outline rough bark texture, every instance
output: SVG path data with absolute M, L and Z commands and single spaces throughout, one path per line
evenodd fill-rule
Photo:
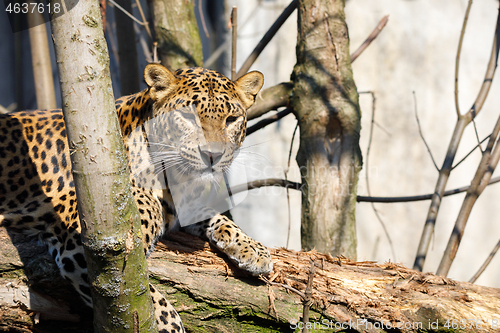
M 73 175 L 77 193 L 79 214 L 82 227 L 82 233 L 94 305 L 95 329 L 99 332 L 132 332 L 134 311 L 138 313 L 141 328 L 152 332 L 156 326 L 148 286 L 147 264 L 143 251 L 139 213 L 134 203 L 130 187 L 128 166 L 116 112 L 109 71 L 109 58 L 103 31 L 98 0 L 88 1 L 78 1 L 72 10 L 51 22 L 61 85 L 64 117 L 70 145 Z
M 304 293 L 312 261 L 316 268 L 313 283 L 310 325 L 315 325 L 317 332 L 330 332 L 340 328 L 352 332 L 414 332 L 418 331 L 495 332 L 500 331 L 500 290 L 456 281 L 431 274 L 418 272 L 394 263 L 378 264 L 371 262 L 354 262 L 344 258 L 316 252 L 297 252 L 281 249 L 271 249 L 275 267 L 269 278 L 272 282 L 286 285 L 288 289 L 278 285 L 270 286 L 256 278 L 247 276 L 203 241 L 187 234 L 177 233 L 159 244 L 149 260 L 150 273 L 154 281 L 179 312 L 188 332 L 292 332 L 301 318 L 303 305 L 300 297 L 291 288 Z M 0 251 L 5 254 L 0 259 L 0 331 L 33 332 L 43 333 L 64 331 L 89 332 L 89 316 L 74 304 L 80 302 L 75 292 L 58 277 L 55 265 L 42 246 L 19 235 L 11 235 L 14 245 L 4 229 L 0 227 Z M 61 317 L 71 320 L 81 320 L 80 324 L 61 321 Z M 43 299 L 37 303 L 29 303 L 27 297 Z M 39 314 L 40 324 L 33 325 L 35 314 Z M 47 315 L 60 314 L 59 318 L 52 317 L 52 322 Z
M 302 222 L 301 237 L 303 249 L 308 250 L 315 248 L 319 251 L 336 255 L 341 254 L 353 259 L 356 257 L 355 205 L 358 174 L 361 167 L 361 155 L 359 147 L 360 115 L 358 96 L 352 74 L 349 52 L 349 41 L 347 27 L 345 20 L 343 0 L 300 0 L 298 7 L 298 21 L 297 62 L 292 75 L 294 86 L 291 101 L 291 105 L 295 111 L 300 127 L 300 147 L 296 158 L 301 171 L 303 188 L 302 195 Z
M 203 58 L 201 41 L 199 36 L 198 27 L 193 10 L 194 0 L 149 0 L 148 2 L 154 22 L 155 39 L 158 43 L 159 57 L 163 65 L 172 70 L 185 67 L 203 66 Z

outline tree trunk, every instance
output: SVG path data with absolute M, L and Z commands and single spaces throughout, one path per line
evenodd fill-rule
M 355 215 L 356 193 L 358 174 L 361 167 L 361 155 L 359 145 L 360 121 L 360 110 L 358 102 L 358 96 L 352 74 L 349 52 L 349 41 L 344 12 L 344 0 L 300 0 L 298 6 L 298 21 L 297 62 L 292 75 L 294 85 L 291 103 L 299 122 L 300 130 L 300 146 L 297 157 L 297 161 L 300 168 L 303 186 L 302 197 L 302 225 L 301 232 L 302 248 L 306 250 L 314 249 L 335 255 L 341 254 L 353 259 L 356 258 L 356 236 Z
M 162 65 L 172 70 L 174 70 L 185 67 L 200 67 L 203 63 L 203 58 L 201 41 L 199 36 L 198 27 L 193 10 L 193 0 L 149 0 L 148 2 L 154 22 L 154 29 L 158 45 L 159 55 Z
M 98 0 L 80 1 L 68 12 L 51 21 L 61 86 L 63 110 L 71 153 L 73 175 L 77 193 L 79 214 L 82 227 L 82 236 L 88 268 L 88 273 L 92 294 L 96 332 L 133 332 L 135 319 L 138 315 L 141 330 L 152 332 L 156 326 L 148 285 L 147 266 L 143 251 L 140 218 L 130 189 L 129 170 L 116 112 L 110 77 L 108 52 L 103 33 L 101 17 Z
M 187 330 L 191 332 L 292 332 L 294 327 L 300 328 L 303 303 L 300 294 L 304 293 L 312 261 L 315 266 L 309 324 L 318 331 L 330 332 L 352 328 L 352 332 L 408 332 L 425 331 L 432 332 L 453 330 L 463 332 L 498 332 L 500 328 L 500 290 L 470 284 L 412 270 L 397 264 L 390 263 L 379 265 L 372 262 L 354 262 L 344 258 L 316 252 L 296 252 L 283 249 L 270 249 L 276 266 L 268 279 L 275 284 L 270 286 L 256 278 L 247 276 L 203 241 L 187 234 L 177 233 L 157 245 L 157 249 L 149 259 L 149 269 L 158 288 L 167 295 L 181 315 Z M 75 312 L 74 303 L 79 301 L 78 296 L 67 283 L 53 279 L 59 272 L 44 247 L 22 236 L 12 237 L 16 244 L 12 244 L 4 228 L 0 228 L 0 250 L 5 256 L 0 257 L 0 323 L 0 331 L 22 327 L 18 332 L 52 333 L 57 331 L 88 332 L 89 326 L 85 313 Z M 39 315 L 40 323 L 33 326 L 33 316 Z M 28 287 L 24 281 L 23 268 L 30 282 Z
M 30 42 L 31 53 L 37 104 L 38 109 L 54 109 L 57 107 L 53 81 L 52 68 L 47 37 L 47 32 L 43 16 L 37 11 L 31 13 L 29 12 L 27 17 L 28 21 Z

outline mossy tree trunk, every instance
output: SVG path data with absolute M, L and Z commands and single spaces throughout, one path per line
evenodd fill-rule
M 156 250 L 148 260 L 153 283 L 158 283 L 157 288 L 165 293 L 180 313 L 188 332 L 206 333 L 265 332 L 301 332 L 303 304 L 300 294 L 305 294 L 312 263 L 316 272 L 312 280 L 311 308 L 309 315 L 310 332 L 359 332 L 368 333 L 399 332 L 403 333 L 424 332 L 474 332 L 481 333 L 498 332 L 500 328 L 500 289 L 479 286 L 409 269 L 401 265 L 390 263 L 379 265 L 372 262 L 353 262 L 347 259 L 316 252 L 297 252 L 284 249 L 270 249 L 275 262 L 274 271 L 269 279 L 274 282 L 272 286 L 248 276 L 219 254 L 204 241 L 184 233 L 173 233 L 168 240 L 159 243 Z M 80 312 L 71 312 L 71 306 L 79 300 L 72 287 L 62 281 L 53 282 L 58 270 L 44 247 L 25 237 L 15 238 L 13 245 L 4 228 L 0 228 L 0 252 L 6 254 L 0 258 L 0 331 L 32 333 L 89 332 L 89 325 Z M 34 327 L 29 312 L 39 313 L 40 323 Z M 29 287 L 24 283 L 23 272 L 28 275 Z M 79 324 L 64 321 L 81 320 Z
M 128 164 L 116 114 L 109 70 L 109 56 L 103 32 L 98 0 L 80 1 L 74 0 L 72 4 L 66 1 L 66 6 L 75 6 L 70 11 L 51 21 L 61 86 L 63 109 L 71 152 L 72 168 L 76 187 L 83 240 L 88 267 L 94 310 L 94 327 L 96 332 L 132 332 L 134 328 L 134 318 L 138 318 L 141 331 L 153 332 L 156 328 L 148 285 L 147 264 L 143 251 L 139 216 L 130 188 Z
M 354 259 L 356 255 L 355 205 L 358 174 L 361 167 L 361 155 L 359 145 L 360 121 L 360 111 L 357 92 L 352 73 L 349 51 L 349 40 L 344 11 L 345 0 L 300 0 L 298 4 L 298 19 L 297 62 L 292 75 L 294 85 L 291 103 L 299 122 L 300 130 L 300 146 L 297 157 L 297 161 L 300 168 L 303 186 L 302 197 L 302 228 L 301 232 L 302 248 L 308 250 L 315 248 L 319 251 L 336 255 L 341 254 Z
M 155 39 L 158 43 L 159 57 L 162 64 L 169 69 L 174 70 L 185 67 L 200 67 L 203 63 L 203 58 L 201 40 L 199 34 L 197 22 L 193 10 L 194 0 L 150 0 L 148 1 L 154 23 Z

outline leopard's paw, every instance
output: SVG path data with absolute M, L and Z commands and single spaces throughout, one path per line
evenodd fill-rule
M 220 250 L 224 253 L 240 268 L 247 271 L 253 275 L 268 274 L 273 270 L 273 265 L 271 256 L 269 251 L 264 245 L 248 236 L 230 220 L 226 216 L 220 216 L 213 217 L 211 221 L 208 234 L 209 240 Z

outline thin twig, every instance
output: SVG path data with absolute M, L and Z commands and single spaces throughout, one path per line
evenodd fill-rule
M 140 25 L 144 26 L 148 24 L 147 22 L 142 22 L 140 21 L 118 4 L 113 0 L 107 0 L 110 2 L 120 10 L 128 16 L 133 20 Z
M 289 193 L 289 189 L 287 186 L 286 191 L 287 196 L 288 214 L 288 226 L 287 235 L 286 248 L 290 247 L 289 246 L 289 242 L 291 230 L 291 209 Z M 288 182 L 288 173 L 290 169 L 291 160 L 292 152 L 293 145 L 296 133 L 299 126 L 298 121 L 297 123 L 294 130 L 291 141 L 290 146 L 288 159 L 287 170 L 285 173 L 285 181 Z
M 474 116 L 472 119 L 472 121 L 474 130 L 477 142 L 478 142 L 478 143 L 477 147 L 478 146 L 481 152 L 482 154 L 483 152 L 481 145 L 481 141 L 480 141 L 478 132 Z
M 467 7 L 460 36 L 457 53 L 456 57 L 455 68 L 455 89 L 454 93 L 457 116 L 460 117 L 461 115 L 458 98 L 458 82 L 459 72 L 460 56 L 464 37 L 467 23 L 471 7 L 473 1 L 469 0 L 468 7 Z
M 371 43 L 378 35 L 382 30 L 384 28 L 388 21 L 389 15 L 387 15 L 382 18 L 378 24 L 372 32 L 366 39 L 363 43 L 351 56 L 351 62 L 354 62 L 359 56 Z
M 484 271 L 490 263 L 495 255 L 498 251 L 500 248 L 500 239 L 486 260 L 483 264 L 475 274 L 469 281 L 471 283 L 475 283 L 476 281 L 479 277 Z
M 426 147 L 432 161 L 437 171 L 439 172 L 439 168 L 436 163 L 432 153 L 429 146 L 426 141 L 421 129 L 421 127 L 418 115 L 417 102 L 415 91 L 413 91 L 414 105 L 415 118 L 416 118 L 418 128 L 420 136 Z
M 270 281 L 264 276 L 260 276 L 260 279 L 266 283 L 273 286 L 276 286 L 284 288 L 298 295 L 303 299 L 305 298 L 305 294 L 294 288 L 290 286 L 280 283 Z
M 147 33 L 151 40 L 152 40 L 152 36 L 151 32 L 149 28 L 149 22 L 146 20 L 145 15 L 139 0 L 135 0 L 139 13 L 143 22 L 144 23 L 140 25 L 143 25 Z
M 236 63 L 237 41 L 237 7 L 233 5 L 231 16 L 232 38 L 232 47 L 231 68 L 231 80 L 235 81 L 237 79 L 236 74 Z
M 226 39 L 223 43 L 218 46 L 216 50 L 212 52 L 212 53 L 206 61 L 204 61 L 204 66 L 208 68 L 211 68 L 217 60 L 226 50 L 228 46 L 231 41 L 231 39 L 227 38 Z M 240 30 L 244 28 L 248 22 L 255 17 L 255 14 L 259 8 L 259 4 L 257 2 L 257 5 L 253 8 L 252 12 L 248 15 L 245 21 L 241 24 L 239 24 L 240 28 Z
M 247 128 L 247 136 L 264 127 L 268 126 L 268 125 L 277 121 L 291 113 L 294 111 L 290 108 L 286 108 L 285 110 L 281 111 L 274 115 L 264 119 L 251 126 Z
M 305 296 L 302 301 L 303 303 L 303 312 L 302 321 L 304 325 L 303 326 L 302 333 L 308 333 L 308 327 L 307 323 L 309 322 L 309 312 L 312 301 L 313 281 L 315 273 L 315 266 L 313 261 L 311 259 L 311 265 L 310 270 L 308 276 L 308 280 L 305 292 Z
M 484 79 L 479 92 L 474 103 L 468 112 L 463 115 L 459 115 L 442 167 L 441 167 L 435 189 L 428 212 L 422 234 L 417 251 L 413 268 L 416 270 L 422 271 L 430 244 L 434 231 L 435 225 L 441 202 L 451 170 L 455 156 L 465 128 L 478 114 L 483 106 L 490 89 L 497 65 L 498 51 L 499 44 L 497 39 L 500 37 L 500 8 L 496 23 L 495 34 L 489 61 Z
M 205 33 L 206 38 L 210 38 L 210 37 L 206 24 L 203 11 L 202 4 L 202 0 L 198 0 L 198 8 L 199 14 L 203 29 Z M 135 0 L 137 1 L 139 0 Z
M 489 135 L 484 138 L 484 139 L 480 141 L 478 145 L 477 145 L 472 149 L 458 162 L 452 167 L 452 170 L 459 166 L 462 162 L 466 159 L 485 141 L 491 136 Z M 481 151 L 482 153 L 482 148 Z
M 376 99 L 374 92 L 370 91 L 372 98 L 372 112 L 370 128 L 368 145 L 366 155 L 366 171 L 365 176 L 367 188 L 368 195 L 371 196 L 370 184 L 369 179 L 369 158 L 370 154 L 373 135 L 373 130 L 375 121 Z M 385 224 L 380 215 L 373 202 L 372 201 L 371 205 L 374 212 L 378 220 L 381 225 L 390 245 L 390 246 L 394 261 L 396 260 L 396 255 L 392 240 L 387 229 Z

